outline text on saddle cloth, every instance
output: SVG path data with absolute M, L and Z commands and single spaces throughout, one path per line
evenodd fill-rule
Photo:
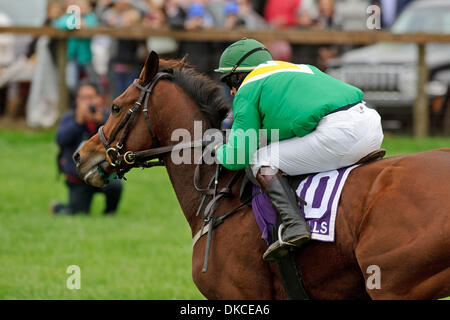
M 306 205 L 299 203 L 300 209 L 310 227 L 312 234 L 311 239 L 328 242 L 333 242 L 335 238 L 335 224 L 340 197 L 347 178 L 350 172 L 360 165 L 353 165 L 347 167 L 320 173 L 311 174 L 301 181 L 296 190 L 296 194 L 302 199 L 306 200 Z M 252 202 L 252 206 L 256 221 L 262 233 L 262 238 L 271 243 L 273 238 L 271 233 L 276 223 L 277 212 L 275 208 L 266 194 L 261 192 L 260 187 L 254 185 L 252 191 L 253 197 Z

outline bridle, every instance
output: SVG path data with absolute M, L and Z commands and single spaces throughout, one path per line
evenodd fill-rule
M 145 150 L 135 152 L 133 151 L 127 151 L 123 153 L 123 147 L 136 117 L 141 107 L 143 112 L 148 130 L 152 138 L 152 145 L 158 145 L 160 144 L 154 132 L 150 119 L 148 109 L 148 102 L 154 88 L 159 80 L 166 79 L 172 80 L 172 74 L 165 72 L 159 72 L 154 77 L 150 83 L 144 86 L 139 83 L 137 78 L 133 81 L 133 85 L 138 88 L 141 92 L 139 97 L 131 109 L 130 108 L 125 116 L 114 130 L 108 140 L 103 132 L 103 126 L 99 127 L 98 132 L 100 138 L 106 150 L 106 159 L 110 161 L 110 165 L 116 168 L 118 177 L 123 179 L 125 173 L 132 167 L 141 167 L 146 168 L 156 166 L 163 166 L 164 164 L 160 157 L 162 155 L 177 150 L 196 147 L 202 147 L 210 143 L 205 141 L 195 141 L 182 145 L 171 145 L 160 147 L 155 147 Z M 110 146 L 116 138 L 118 134 L 123 129 L 124 129 L 115 146 Z M 123 168 L 122 163 L 128 164 L 128 168 Z M 155 159 L 159 159 L 156 161 L 151 161 Z
M 171 75 L 168 73 L 157 73 L 151 82 L 143 87 L 136 78 L 132 84 L 137 87 L 141 92 L 139 98 L 114 130 L 108 139 L 106 139 L 103 129 L 104 126 L 99 127 L 98 132 L 100 138 L 106 150 L 106 159 L 110 161 L 110 165 L 117 169 L 119 178 L 122 178 L 127 170 L 123 169 L 121 166 L 123 162 L 129 165 L 134 165 L 136 160 L 132 151 L 127 151 L 123 154 L 121 153 L 131 128 L 138 112 L 141 107 L 144 114 L 148 130 L 152 138 L 152 142 L 159 144 L 151 124 L 148 111 L 148 100 L 157 82 L 162 79 L 170 79 Z M 112 148 L 111 144 L 115 139 L 118 134 L 125 126 L 124 130 L 116 145 Z M 155 165 L 160 165 L 159 163 Z
M 105 136 L 102 125 L 98 130 L 99 136 L 106 150 L 106 158 L 109 158 L 111 166 L 116 167 L 118 178 L 124 178 L 124 174 L 133 167 L 140 167 L 147 168 L 155 166 L 164 166 L 164 162 L 160 159 L 161 155 L 169 153 L 173 151 L 191 148 L 205 147 L 212 141 L 204 140 L 198 140 L 182 144 L 162 146 L 140 151 L 127 151 L 122 154 L 122 150 L 137 114 L 141 107 L 144 114 L 147 127 L 152 139 L 152 144 L 156 146 L 160 144 L 153 130 L 150 119 L 148 109 L 148 102 L 151 94 L 158 81 L 164 79 L 173 79 L 172 74 L 165 72 L 159 72 L 154 77 L 150 83 L 144 86 L 140 85 L 137 79 L 132 83 L 141 91 L 139 98 L 118 125 L 113 131 L 108 140 Z M 227 218 L 244 207 L 248 203 L 243 203 L 234 208 L 230 211 L 218 217 L 214 216 L 216 208 L 221 199 L 229 197 L 233 197 L 232 188 L 242 175 L 243 171 L 236 172 L 225 188 L 218 188 L 221 164 L 217 164 L 215 174 L 209 179 L 209 183 L 206 188 L 200 187 L 200 163 L 198 163 L 194 175 L 194 188 L 202 194 L 202 199 L 196 212 L 196 216 L 203 211 L 202 224 L 201 228 L 194 237 L 193 242 L 193 246 L 203 235 L 208 234 L 207 242 L 205 252 L 204 266 L 202 272 L 206 272 L 208 267 L 209 255 L 211 244 L 212 231 Z M 123 128 L 124 130 L 116 145 L 112 147 L 112 143 Z M 128 166 L 125 168 L 121 167 L 124 161 Z M 207 204 L 206 199 L 211 196 L 211 200 Z

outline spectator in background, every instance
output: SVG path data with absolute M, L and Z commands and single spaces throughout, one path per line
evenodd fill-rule
M 32 40 L 28 48 L 26 55 L 28 63 L 33 63 L 33 68 L 30 86 L 30 90 L 22 96 L 27 96 L 25 112 L 26 121 L 28 126 L 33 127 L 43 127 L 47 128 L 55 125 L 59 117 L 58 100 L 59 102 L 57 80 L 56 51 L 57 40 L 46 36 L 41 36 Z M 64 13 L 60 3 L 54 1 L 47 4 L 47 16 L 43 26 L 49 26 Z M 23 74 L 25 70 L 15 71 L 18 73 Z M 20 58 L 16 61 L 20 62 Z
M 100 13 L 99 17 L 101 22 L 109 26 L 115 26 L 119 27 L 123 25 L 124 16 L 126 12 L 133 9 L 130 3 L 130 0 L 110 0 L 110 5 L 103 4 L 104 7 Z
M 86 39 L 70 38 L 68 41 L 68 46 L 67 51 L 68 57 L 67 84 L 70 90 L 74 92 L 78 86 L 82 73 L 84 73 L 90 81 L 94 83 L 98 86 L 100 85 L 99 79 L 92 65 L 91 39 Z M 81 28 L 89 28 L 98 26 L 98 20 L 96 14 L 93 12 L 89 0 L 72 0 L 67 3 L 79 6 L 81 13 Z M 68 30 L 73 27 L 74 13 L 67 13 L 62 16 L 53 22 L 54 27 L 64 30 Z
M 227 1 L 224 7 L 225 15 L 225 28 L 230 29 L 238 27 L 242 27 L 251 30 L 262 29 L 266 29 L 268 25 L 261 16 L 254 11 L 251 4 L 250 0 L 240 0 L 236 1 Z
M 187 8 L 187 18 L 184 24 L 185 29 L 189 30 L 194 29 L 210 28 L 214 26 L 214 21 L 211 14 L 206 11 L 205 7 L 202 3 L 198 2 L 194 2 Z
M 56 1 L 49 1 L 47 7 L 47 15 L 45 20 L 43 24 L 45 26 L 51 26 L 55 20 L 56 20 L 64 14 L 63 8 L 60 2 Z
M 266 47 L 268 48 L 271 53 L 274 60 L 278 60 L 285 61 L 289 62 L 292 61 L 293 53 L 292 47 L 290 43 L 288 41 L 280 40 L 276 40 L 278 41 L 273 41 L 269 43 L 267 43 Z
M 112 95 L 116 97 L 123 93 L 133 81 L 135 79 L 139 77 L 141 64 L 138 58 L 139 41 L 135 40 L 119 39 L 114 41 L 110 63 L 110 84 L 112 88 Z M 111 7 L 103 12 L 101 19 L 106 25 L 119 28 L 122 27 L 130 27 L 138 25 L 141 21 L 140 13 L 131 5 L 129 0 L 113 0 Z
M 292 44 L 292 55 L 294 61 L 300 61 L 305 64 L 309 64 L 316 65 L 319 46 L 312 44 Z M 299 9 L 298 14 L 298 29 L 309 29 L 314 28 L 316 21 L 314 18 L 314 7 L 311 7 L 304 5 L 307 2 L 303 0 L 302 5 Z
M 244 23 L 245 28 L 250 29 L 248 30 L 267 29 L 268 25 L 264 18 L 254 10 L 252 4 L 250 0 L 238 0 L 237 2 L 239 6 L 239 17 Z
M 276 28 L 296 27 L 297 23 L 297 14 L 298 8 L 300 4 L 300 0 L 286 0 L 282 1 L 276 0 L 268 0 L 264 9 L 264 16 L 267 22 Z
M 339 27 L 335 22 L 334 18 L 335 0 L 319 0 L 319 14 L 317 23 L 316 27 L 320 29 L 338 29 Z M 338 52 L 338 46 L 323 46 L 319 48 L 317 61 L 316 65 L 320 70 L 324 71 L 326 68 L 329 60 L 337 56 Z
M 334 29 L 339 28 L 335 20 L 335 0 L 319 0 L 315 1 L 309 0 L 303 0 L 298 8 L 297 15 L 298 26 L 302 28 L 327 29 Z
M 244 26 L 244 21 L 240 19 L 239 14 L 239 6 L 237 2 L 233 1 L 228 1 L 225 5 L 225 16 L 224 27 L 227 29 L 231 29 Z
M 108 9 L 112 7 L 112 4 L 113 0 L 98 0 L 93 8 L 94 8 L 94 11 L 102 24 L 103 23 L 105 22 L 100 19 L 103 17 L 104 12 Z
M 186 17 L 186 12 L 183 7 L 179 4 L 177 0 L 166 0 L 164 4 L 165 10 L 167 17 L 167 22 L 169 26 L 170 27 L 176 29 L 180 29 L 184 28 L 184 24 Z
M 122 185 L 120 180 L 111 180 L 106 187 L 100 188 L 96 188 L 86 184 L 78 177 L 75 164 L 72 158 L 73 154 L 81 143 L 97 133 L 99 126 L 103 124 L 107 117 L 107 113 L 103 105 L 102 99 L 96 84 L 88 82 L 80 82 L 80 86 L 77 92 L 75 110 L 67 113 L 62 117 L 61 122 L 58 128 L 56 139 L 60 149 L 58 157 L 58 166 L 60 171 L 64 173 L 69 191 L 69 199 L 67 204 L 55 203 L 51 204 L 51 212 L 56 215 L 64 214 L 89 213 L 90 208 L 93 195 L 99 192 L 105 194 L 106 200 L 105 214 L 114 213 L 117 209 L 122 190 Z
M 167 27 L 167 17 L 164 2 L 159 0 L 157 1 L 153 0 L 148 0 L 149 9 L 145 16 L 143 20 L 143 25 L 155 29 L 161 29 Z M 175 58 L 178 48 L 178 43 L 174 39 L 167 37 L 153 36 L 148 38 L 146 43 L 148 51 L 156 51 L 160 57 L 168 59 L 169 58 Z
M 209 1 L 204 1 L 205 7 L 208 12 L 212 15 L 214 22 L 214 27 L 217 28 L 224 28 L 225 22 L 225 6 L 228 1 L 233 2 L 235 2 L 235 0 L 207 0 Z
M 301 28 L 307 29 L 311 28 L 314 24 L 311 14 L 308 10 L 299 10 L 298 15 L 298 27 Z
M 263 16 L 264 14 L 264 9 L 266 5 L 267 0 L 249 0 L 250 3 L 253 9 L 258 15 Z
M 297 26 L 297 12 L 300 4 L 300 0 L 286 0 L 284 1 L 268 0 L 264 9 L 264 16 L 267 22 L 274 28 L 279 29 L 293 27 Z M 293 53 L 291 45 L 288 41 L 278 40 L 266 44 L 267 47 L 272 54 L 273 59 L 276 60 L 291 61 Z
M 48 2 L 47 9 L 47 13 L 45 21 L 44 20 L 43 26 L 52 26 L 57 19 L 61 17 L 64 13 L 62 7 L 60 3 L 56 1 Z M 49 39 L 49 47 L 53 62 L 56 66 L 56 59 L 57 43 L 56 39 Z M 27 57 L 31 57 L 32 55 L 36 53 L 36 47 L 38 39 L 39 38 L 35 38 L 30 44 L 29 49 L 28 47 Z
M 320 29 L 335 29 L 339 28 L 334 20 L 334 16 L 335 0 L 319 0 L 319 11 L 318 20 L 315 26 Z M 316 65 L 320 70 L 324 71 L 327 67 L 328 61 L 333 58 L 337 56 L 338 52 L 338 47 L 334 45 L 332 46 L 321 46 L 318 51 L 318 55 Z
M 181 56 L 187 56 L 187 62 L 194 67 L 201 73 L 209 73 L 214 62 L 213 51 L 215 44 L 210 42 L 188 41 L 184 41 L 180 43 L 180 52 Z M 212 14 L 207 10 L 203 2 L 198 0 L 194 0 L 187 5 L 186 11 L 187 15 L 184 24 L 184 28 L 190 30 L 208 29 L 214 26 L 214 22 Z
M 320 0 L 318 1 L 319 7 L 319 15 L 317 21 L 316 27 L 320 29 L 329 29 L 336 28 L 336 26 L 334 22 L 334 7 L 335 5 L 334 0 Z
M 167 20 L 165 11 L 164 6 L 164 2 L 152 0 L 148 0 L 148 7 L 149 7 L 143 19 L 143 24 L 144 26 L 156 29 L 164 28 L 167 24 Z
M 318 14 L 318 8 L 317 1 L 315 0 L 302 0 L 298 8 L 298 10 L 297 15 L 299 20 L 298 21 L 299 26 L 304 27 L 311 27 L 316 22 Z

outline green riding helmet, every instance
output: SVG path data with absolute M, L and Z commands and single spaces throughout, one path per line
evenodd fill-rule
M 213 71 L 224 74 L 232 72 L 250 72 L 256 68 L 260 64 L 272 60 L 272 56 L 262 43 L 261 43 L 253 39 L 244 38 L 228 46 L 221 56 L 219 64 L 219 68 Z

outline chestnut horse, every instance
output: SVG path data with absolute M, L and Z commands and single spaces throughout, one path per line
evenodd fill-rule
M 333 243 L 311 241 L 296 257 L 307 292 L 312 299 L 434 299 L 450 296 L 450 149 L 442 149 L 380 160 L 360 166 L 352 171 L 342 192 L 336 223 L 336 237 Z M 102 130 L 103 140 L 109 139 L 112 145 L 123 137 L 123 151 L 135 151 L 178 144 L 170 138 L 174 129 L 185 128 L 194 136 L 194 120 L 202 121 L 203 129 L 219 126 L 228 108 L 221 96 L 219 86 L 204 76 L 195 72 L 182 61 L 161 61 L 153 51 L 148 57 L 139 79 L 113 102 L 112 111 Z M 214 231 L 208 272 L 201 273 L 207 236 L 200 238 L 193 248 L 192 269 L 193 280 L 202 294 L 209 299 L 282 299 L 286 298 L 276 264 L 263 262 L 262 255 L 267 247 L 263 240 L 250 207 L 245 206 L 226 219 Z M 191 164 L 174 164 L 170 153 L 164 153 L 162 159 L 193 236 L 201 229 L 202 218 L 195 214 L 202 196 L 193 186 L 195 166 Z M 105 185 L 104 171 L 109 174 L 117 170 L 111 158 L 120 154 L 107 154 L 101 138 L 98 133 L 84 144 L 74 156 L 79 174 L 86 182 L 98 187 Z M 218 204 L 216 217 L 239 205 L 239 182 L 232 189 L 234 197 L 222 199 Z M 202 183 L 207 184 L 214 171 L 214 166 L 201 164 Z M 148 107 L 136 103 L 143 93 L 139 88 L 148 88 L 150 83 L 152 88 L 148 91 Z M 219 185 L 226 185 L 235 173 L 223 169 Z M 117 126 L 130 120 L 128 110 L 135 106 L 132 126 Z M 171 79 L 152 80 L 162 72 L 170 73 Z M 377 275 L 380 285 L 369 285 Z

